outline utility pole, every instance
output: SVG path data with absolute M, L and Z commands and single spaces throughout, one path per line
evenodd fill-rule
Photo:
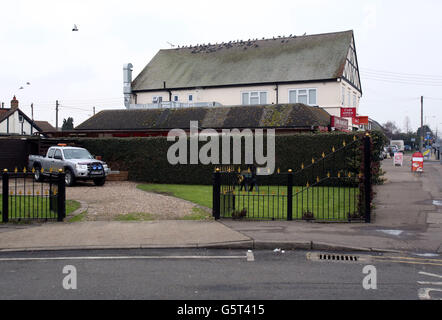
M 59 105 L 58 100 L 56 100 L 56 131 L 58 131 L 58 117 Z
M 423 146 L 424 134 L 423 129 L 424 131 L 423 124 L 423 102 L 424 98 L 425 97 L 421 96 L 421 126 L 420 143 L 420 151 L 422 154 L 423 150 Z
M 34 120 L 34 112 L 33 103 L 31 103 L 31 118 L 33 122 Z

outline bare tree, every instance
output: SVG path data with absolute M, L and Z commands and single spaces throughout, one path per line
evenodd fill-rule
M 400 130 L 395 123 L 396 122 L 389 121 L 381 125 L 384 127 L 385 133 L 387 136 L 387 137 L 391 139 L 393 135 L 400 133 Z

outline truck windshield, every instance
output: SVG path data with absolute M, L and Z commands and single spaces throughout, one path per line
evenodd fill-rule
M 63 150 L 65 159 L 93 159 L 92 155 L 86 150 L 84 149 L 65 149 L 67 150 Z

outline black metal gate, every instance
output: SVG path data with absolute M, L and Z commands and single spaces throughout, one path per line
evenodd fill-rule
M 31 220 L 46 221 L 50 220 L 63 221 L 66 215 L 66 209 L 65 174 L 61 171 L 54 173 L 51 171 L 44 181 L 38 183 L 34 179 L 34 169 L 30 172 L 25 169 L 20 172 L 16 169 L 11 173 L 4 169 L 2 176 L 2 190 L 0 198 L 1 206 L 1 215 L 3 223 L 14 221 L 27 221 Z
M 300 220 L 334 222 L 364 221 L 371 222 L 372 181 L 371 174 L 372 161 L 371 156 L 372 144 L 370 136 L 353 137 L 352 141 L 343 141 L 341 146 L 331 148 L 327 155 L 325 151 L 320 158 L 313 158 L 310 163 L 303 164 L 296 170 L 290 169 L 284 172 L 278 169 L 276 173 L 267 176 L 259 175 L 259 169 L 253 166 L 236 168 L 232 166 L 217 168 L 213 175 L 213 216 L 217 219 L 224 218 L 262 220 Z

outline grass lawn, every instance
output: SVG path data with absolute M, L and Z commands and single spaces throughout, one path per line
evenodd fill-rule
M 357 188 L 345 187 L 313 187 L 309 188 L 297 187 L 293 187 L 293 218 L 298 219 L 307 218 L 312 216 L 317 220 L 347 221 L 349 214 L 353 215 L 357 212 L 359 191 Z M 227 217 L 231 217 L 233 212 L 246 211 L 247 218 L 268 220 L 269 219 L 287 219 L 287 191 L 285 187 L 269 186 L 261 186 L 258 192 L 240 192 L 237 189 L 233 198 L 231 193 L 221 194 L 221 206 L 222 216 Z M 212 186 L 180 185 L 146 184 L 137 186 L 140 189 L 146 191 L 169 195 L 184 199 L 212 209 Z M 235 204 L 233 205 L 234 198 Z
M 56 219 L 57 217 L 56 212 L 51 211 L 49 205 L 49 199 L 45 197 L 29 196 L 11 196 L 9 200 L 9 219 L 12 220 L 21 219 L 19 220 L 36 219 Z M 80 203 L 76 201 L 72 200 L 66 200 L 66 216 L 80 208 Z M 0 197 L 0 210 L 2 209 L 3 199 L 1 194 Z M 2 217 L 0 214 L 0 222 L 2 222 Z
M 169 195 L 179 198 L 184 199 L 208 208 L 212 208 L 212 186 L 192 185 L 176 185 L 154 184 L 143 184 L 136 187 L 141 190 L 146 191 Z

